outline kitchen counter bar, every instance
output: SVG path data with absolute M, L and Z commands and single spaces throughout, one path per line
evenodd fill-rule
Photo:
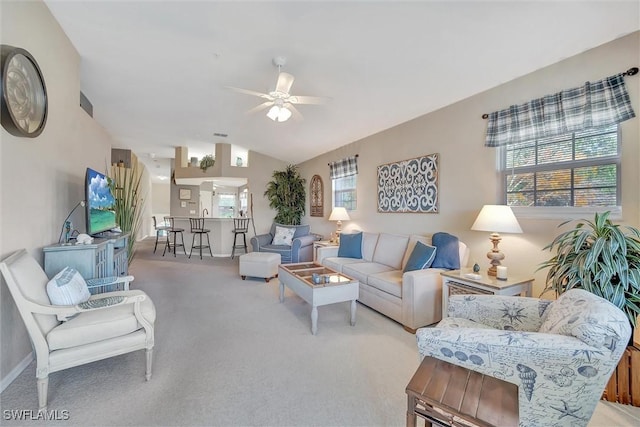
M 234 227 L 234 218 L 204 217 L 205 223 L 205 228 L 210 230 L 209 234 L 209 238 L 211 246 L 211 251 L 214 257 L 230 257 L 232 249 L 234 235 L 232 231 Z M 183 229 L 185 249 L 188 255 L 190 253 L 193 240 L 193 235 L 190 231 L 190 224 L 189 217 L 185 217 L 175 216 L 174 219 L 174 227 Z M 209 256 L 209 252 L 205 247 L 203 250 L 203 256 Z M 192 257 L 199 256 L 199 250 L 196 249 Z M 199 245 L 198 238 L 197 236 L 195 245 Z M 203 236 L 204 243 L 206 244 L 206 237 Z M 178 255 L 180 255 L 180 249 L 178 249 Z M 247 236 L 247 243 L 249 240 L 249 236 Z

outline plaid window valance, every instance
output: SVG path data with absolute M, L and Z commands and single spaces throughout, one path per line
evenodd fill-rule
M 342 178 L 358 174 L 357 161 L 357 155 L 355 156 L 348 157 L 338 161 L 329 163 L 330 171 L 330 178 L 333 179 Z
M 490 113 L 488 119 L 485 147 L 494 147 L 541 138 L 550 137 L 588 129 L 616 124 L 635 117 L 624 82 L 623 73 L 594 82 L 587 82 L 582 86 L 532 100 L 524 104 L 512 106 L 506 109 Z

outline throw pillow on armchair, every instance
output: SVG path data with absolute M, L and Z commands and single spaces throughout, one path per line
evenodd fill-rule
M 275 233 L 272 244 L 275 245 L 282 245 L 291 246 L 295 231 L 295 229 L 291 228 L 276 226 Z

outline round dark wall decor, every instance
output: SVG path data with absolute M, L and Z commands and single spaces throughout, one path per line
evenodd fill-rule
M 36 137 L 43 131 L 46 122 L 48 109 L 48 103 L 45 83 L 38 64 L 31 54 L 23 49 L 1 44 L 1 65 L 0 69 L 1 75 L 0 100 L 1 106 L 0 117 L 2 126 L 12 135 L 22 137 Z

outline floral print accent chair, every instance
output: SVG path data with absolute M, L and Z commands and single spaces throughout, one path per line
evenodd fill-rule
M 422 356 L 432 356 L 469 369 L 519 385 L 519 426 L 586 426 L 630 339 L 631 327 L 626 315 L 611 303 L 582 289 L 570 289 L 554 301 L 524 297 L 481 295 L 454 295 L 449 298 L 448 315 L 436 327 L 418 329 L 416 336 L 419 351 Z

